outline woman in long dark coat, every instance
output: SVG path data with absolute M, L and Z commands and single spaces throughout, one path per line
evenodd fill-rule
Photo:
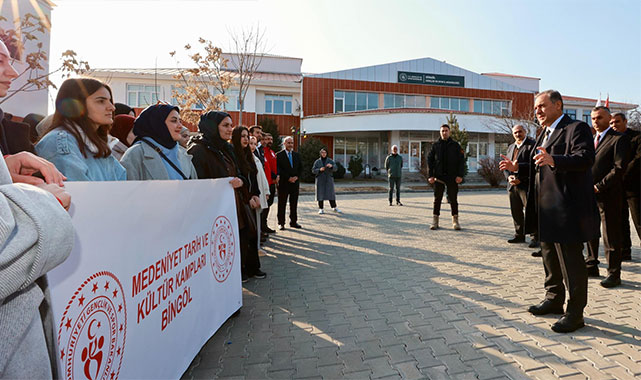
M 327 156 L 327 152 L 324 148 L 320 150 L 320 158 L 315 161 L 312 170 L 313 174 L 316 176 L 315 181 L 315 190 L 316 200 L 318 201 L 319 209 L 319 214 L 324 214 L 324 201 L 328 200 L 333 210 L 338 213 L 342 213 L 342 211 L 337 208 L 334 184 L 333 173 L 336 167 L 335 162 Z
M 249 180 L 240 173 L 233 146 L 227 142 L 232 137 L 233 127 L 230 115 L 224 112 L 211 111 L 201 115 L 199 126 L 200 135 L 192 139 L 192 145 L 188 151 L 192 156 L 192 162 L 200 179 L 233 177 L 230 183 L 235 191 L 237 215 L 240 233 L 241 259 L 244 265 L 247 260 L 248 248 L 252 220 L 248 219 L 244 206 L 250 202 L 246 194 L 249 188 Z M 242 264 L 242 277 L 244 282 L 251 276 L 265 279 L 265 274 L 259 270 L 249 274 Z

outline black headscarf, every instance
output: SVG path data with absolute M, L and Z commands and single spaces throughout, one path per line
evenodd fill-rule
M 135 112 L 132 108 L 125 104 L 121 103 L 115 103 L 115 115 L 125 114 L 127 115 L 131 113 L 129 112 Z
M 144 137 L 148 137 L 169 150 L 175 147 L 177 143 L 171 136 L 166 124 L 166 120 L 171 111 L 175 110 L 179 112 L 179 108 L 178 107 L 166 104 L 159 104 L 155 105 L 152 105 L 144 109 L 134 122 L 133 132 L 136 136 L 135 142 Z
M 221 138 L 218 129 L 219 124 L 227 117 L 231 117 L 228 113 L 220 111 L 210 111 L 201 115 L 198 127 L 203 139 L 204 140 L 211 145 L 221 150 L 230 145 L 227 141 Z

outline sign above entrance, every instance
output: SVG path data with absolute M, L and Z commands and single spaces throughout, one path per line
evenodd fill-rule
M 440 86 L 464 87 L 465 78 L 462 76 L 445 75 L 425 73 L 419 73 L 400 71 L 398 73 L 398 83 L 405 83 L 420 84 Z

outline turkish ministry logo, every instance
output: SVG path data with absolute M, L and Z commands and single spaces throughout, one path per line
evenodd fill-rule
M 211 266 L 215 279 L 219 282 L 224 282 L 230 274 L 233 267 L 235 252 L 235 239 L 231 222 L 224 216 L 220 216 L 215 220 L 210 237 L 210 258 Z
M 66 379 L 85 379 L 89 380 L 104 379 L 112 380 L 118 378 L 124 351 L 126 328 L 126 309 L 124 292 L 121 283 L 115 275 L 105 270 L 94 274 L 84 281 L 74 294 L 65 309 L 58 331 L 58 337 L 59 357 Z
M 407 81 L 408 77 L 407 79 L 407 74 L 403 73 L 400 73 L 399 76 L 399 80 L 403 82 Z

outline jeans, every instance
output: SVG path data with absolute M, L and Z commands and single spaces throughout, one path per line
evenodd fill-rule
M 457 200 L 458 188 L 458 184 L 453 180 L 448 181 L 444 184 L 437 180 L 434 184 L 434 198 L 433 215 L 438 216 L 440 215 L 441 204 L 446 185 L 447 187 L 447 194 L 451 208 L 451 215 L 458 215 L 458 204 Z
M 396 201 L 400 203 L 400 195 L 401 177 L 389 177 L 389 202 L 392 203 L 392 200 L 394 191 L 394 187 L 396 187 Z

